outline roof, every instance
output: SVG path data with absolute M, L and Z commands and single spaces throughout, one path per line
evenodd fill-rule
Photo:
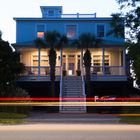
M 109 40 L 105 40 L 100 44 L 98 45 L 99 49 L 101 47 L 123 47 L 124 46 L 124 42 L 113 41 Z M 12 44 L 13 47 L 18 48 L 30 48 L 28 47 L 33 48 L 37 48 L 37 47 L 34 41 L 30 41 L 28 42 L 21 42 Z M 68 48 L 66 47 L 70 48 L 70 47 L 74 48 L 76 47 L 72 45 L 68 45 L 63 48 Z M 72 44 L 72 41 L 70 41 L 70 44 Z

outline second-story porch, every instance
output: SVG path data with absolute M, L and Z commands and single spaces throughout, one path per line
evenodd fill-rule
M 96 48 L 90 49 L 91 55 L 91 80 L 94 81 L 122 81 L 126 81 L 127 79 L 126 75 L 125 56 L 125 49 L 120 47 L 116 48 L 102 47 L 104 48 Z M 23 62 L 24 63 L 26 67 L 26 71 L 21 75 L 21 79 L 19 80 L 42 80 L 49 81 L 50 71 L 49 60 L 48 55 L 48 51 L 47 49 L 33 48 L 27 49 L 23 48 L 25 49 L 20 49 L 21 55 L 21 62 Z M 59 81 L 61 75 L 64 76 L 76 76 L 85 75 L 85 69 L 83 63 L 83 59 L 84 51 L 79 49 L 73 48 L 65 48 L 62 50 L 57 50 L 56 69 L 56 80 Z

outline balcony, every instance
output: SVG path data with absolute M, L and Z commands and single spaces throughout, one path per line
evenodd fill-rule
M 96 18 L 96 13 L 90 14 L 82 14 L 76 13 L 78 14 L 61 14 L 61 18 Z
M 125 74 L 125 68 L 121 66 L 104 66 L 106 67 L 100 66 L 92 66 L 91 69 L 91 81 L 125 81 L 127 80 L 127 76 Z M 29 66 L 31 67 L 26 67 L 26 71 L 21 76 L 19 80 L 22 81 L 50 81 L 50 67 L 48 66 L 41 66 L 39 70 L 39 67 L 35 66 Z M 61 70 L 61 66 L 56 66 L 55 72 L 56 76 L 56 81 L 60 81 Z M 83 75 L 85 75 L 85 68 L 83 68 Z

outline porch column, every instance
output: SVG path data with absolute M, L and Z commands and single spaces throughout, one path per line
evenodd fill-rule
M 105 54 L 105 48 L 103 46 L 102 51 L 102 71 L 104 76 L 105 72 L 105 66 L 104 68 L 105 64 L 104 66 Z
M 67 72 L 67 76 L 68 74 L 68 54 L 66 52 L 65 58 L 66 62 L 65 67 L 67 69 L 65 69 Z
M 39 46 L 38 49 L 38 79 L 40 79 L 40 66 L 41 54 L 41 50 Z
M 60 71 L 61 76 L 62 75 L 63 65 L 63 49 L 61 47 L 60 52 L 60 67 L 61 65 Z
M 81 58 L 80 65 L 81 71 L 81 75 L 84 75 L 83 70 L 83 49 L 81 49 Z
M 126 55 L 125 51 L 126 51 L 124 47 L 123 50 L 123 59 L 122 57 L 123 61 L 122 60 L 123 64 L 123 73 L 121 73 L 125 75 L 126 73 Z

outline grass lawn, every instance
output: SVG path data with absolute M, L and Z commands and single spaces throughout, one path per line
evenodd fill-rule
M 20 124 L 25 122 L 24 118 L 25 118 L 28 116 L 24 114 L 10 113 L 0 112 L 0 124 Z
M 140 124 L 140 116 L 130 116 L 128 117 L 121 117 L 120 122 L 122 123 L 135 124 Z

